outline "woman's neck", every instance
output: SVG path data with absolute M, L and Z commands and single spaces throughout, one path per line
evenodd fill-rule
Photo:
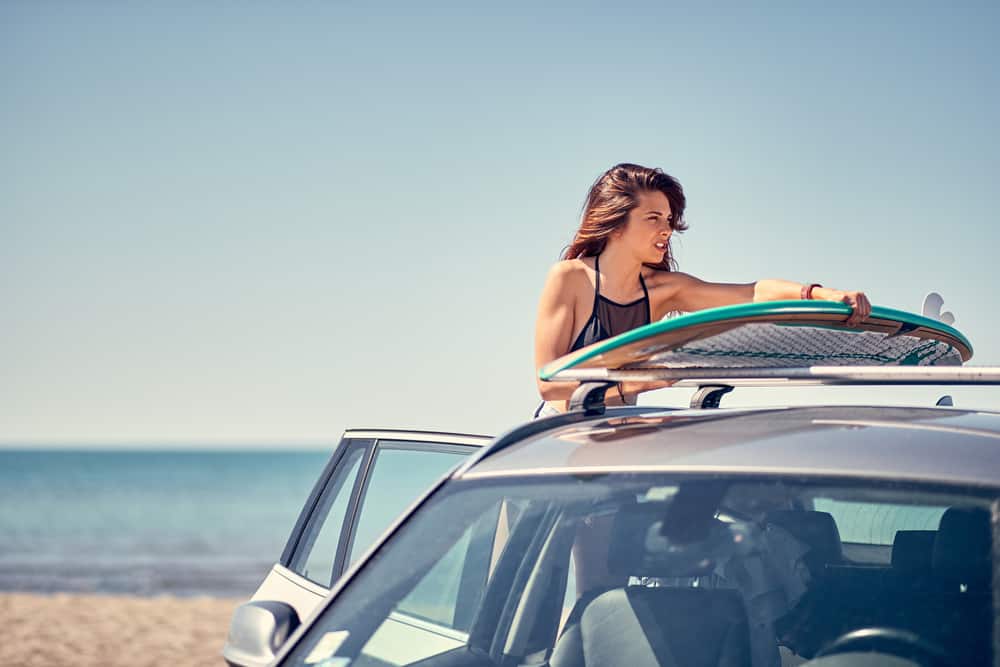
M 602 279 L 611 285 L 625 291 L 631 290 L 641 273 L 642 263 L 626 248 L 617 244 L 609 243 L 600 254 L 600 271 Z

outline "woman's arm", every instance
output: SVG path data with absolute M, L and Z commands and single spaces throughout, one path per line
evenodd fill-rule
M 847 326 L 854 326 L 867 319 L 871 312 L 871 304 L 866 294 L 860 291 L 844 291 L 832 288 L 816 287 L 811 292 L 811 299 L 816 300 L 822 300 L 843 303 L 851 307 L 853 311 L 847 321 Z M 755 285 L 754 302 L 793 299 L 800 299 L 805 285 L 789 281 L 774 279 L 756 281 Z
M 536 321 L 535 340 L 535 353 L 536 381 L 540 395 L 546 401 L 567 400 L 580 383 L 554 383 L 541 381 L 536 375 L 543 365 L 567 353 L 571 344 L 570 338 L 575 328 L 575 301 L 572 289 L 572 264 L 566 260 L 554 265 L 547 276 L 539 303 Z
M 791 281 L 776 279 L 766 279 L 744 284 L 710 283 L 684 273 L 672 273 L 672 294 L 668 295 L 667 301 L 671 306 L 670 310 L 692 311 L 715 307 L 742 303 L 800 299 L 804 285 Z M 850 326 L 855 326 L 868 317 L 871 311 L 871 305 L 866 295 L 858 291 L 844 291 L 816 286 L 811 293 L 812 299 L 840 302 L 848 305 L 854 310 L 846 323 Z

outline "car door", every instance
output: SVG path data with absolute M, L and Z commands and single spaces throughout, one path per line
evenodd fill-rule
M 276 563 L 249 602 L 236 610 L 223 654 L 230 664 L 248 667 L 267 662 L 281 643 L 327 594 L 340 575 L 367 550 L 401 513 L 443 475 L 489 441 L 488 437 L 457 434 L 386 430 L 346 432 L 308 498 L 293 529 L 280 560 Z

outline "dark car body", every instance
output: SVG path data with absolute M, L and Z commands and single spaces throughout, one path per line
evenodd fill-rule
M 373 603 L 359 613 L 358 601 L 374 595 L 395 596 L 435 568 L 407 563 L 401 552 L 415 553 L 441 516 L 495 487 L 511 507 L 520 487 L 533 499 L 600 487 L 604 503 L 624 494 L 667 507 L 704 485 L 721 485 L 720 495 L 731 506 L 714 506 L 713 530 L 730 530 L 736 542 L 765 528 L 800 544 L 798 570 L 810 569 L 806 599 L 821 611 L 802 612 L 803 601 L 776 621 L 783 664 L 849 665 L 874 664 L 991 664 L 993 626 L 997 616 L 991 592 L 998 561 L 991 557 L 1000 487 L 1000 414 L 943 407 L 818 406 L 751 409 L 704 409 L 616 408 L 591 417 L 580 411 L 527 423 L 496 439 L 424 496 L 340 581 L 309 623 L 293 636 L 274 664 L 548 665 L 615 664 L 601 661 L 566 662 L 562 643 L 568 618 L 587 613 L 586 595 L 572 596 L 564 582 L 561 613 L 536 601 L 557 595 L 526 577 L 503 580 L 505 559 L 531 552 L 526 543 L 515 553 L 516 526 L 489 533 L 494 555 L 487 570 L 465 565 L 452 621 L 432 623 L 425 612 L 407 613 L 420 584 L 382 617 Z M 613 595 L 667 600 L 718 585 L 713 595 L 733 597 L 736 586 L 708 573 L 654 568 L 588 604 L 613 604 Z M 552 571 L 542 550 L 518 566 L 544 578 L 565 578 L 565 564 Z M 638 575 L 652 561 L 664 563 L 677 555 L 672 547 L 631 565 Z M 809 619 L 809 627 L 786 629 L 794 615 Z M 610 511 L 626 517 L 635 503 L 634 498 Z M 363 647 L 340 641 L 343 633 L 367 640 Z M 524 623 L 552 613 L 551 627 Z M 643 640 L 660 647 L 647 628 Z M 789 645 L 802 653 L 789 657 Z

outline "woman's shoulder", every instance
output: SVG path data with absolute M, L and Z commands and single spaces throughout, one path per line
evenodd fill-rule
M 546 281 L 546 291 L 553 291 L 565 298 L 571 295 L 576 296 L 584 292 L 593 290 L 593 266 L 587 264 L 588 259 L 570 259 L 558 261 L 550 267 Z
M 589 276 L 593 271 L 593 267 L 592 260 L 580 258 L 574 259 L 561 260 L 552 265 L 548 275 L 550 280 L 554 279 L 562 281 L 576 282 L 582 280 L 587 280 L 589 283 Z
M 675 286 L 679 287 L 692 278 L 689 274 L 676 271 L 669 271 L 645 265 L 644 264 L 642 271 L 643 278 L 649 288 L 667 286 Z

